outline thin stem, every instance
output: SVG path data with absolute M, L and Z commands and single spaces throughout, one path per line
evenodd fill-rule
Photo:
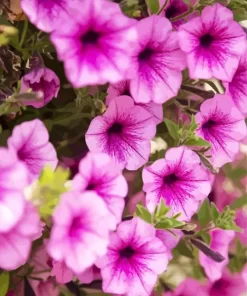
M 166 0 L 165 2 L 159 10 L 158 9 L 157 15 L 160 15 L 163 10 L 164 10 L 167 5 L 169 0 Z
M 204 99 L 209 99 L 214 97 L 215 95 L 216 94 L 212 91 L 208 91 L 197 88 L 192 86 L 187 85 L 183 85 L 182 84 L 181 89 L 197 95 L 203 98 Z
M 170 19 L 171 22 L 174 22 L 183 18 L 190 14 L 194 11 L 194 7 L 190 7 L 189 10 L 180 15 Z
M 19 46 L 20 46 L 21 49 L 25 40 L 26 35 L 28 27 L 28 19 L 26 18 L 24 22 L 24 26 L 22 32 L 22 34 Z

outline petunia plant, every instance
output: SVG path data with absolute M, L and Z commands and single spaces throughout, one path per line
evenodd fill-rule
M 138 296 L 243 296 L 247 289 L 247 107 L 247 1 L 235 0 L 5 0 L 0 2 L 0 296 L 90 296 L 103 295 Z

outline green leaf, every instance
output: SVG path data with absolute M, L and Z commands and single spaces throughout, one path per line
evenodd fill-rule
M 150 224 L 151 224 L 152 219 L 152 215 L 151 214 L 146 208 L 139 204 L 136 206 L 136 210 L 135 215 L 139 217 L 143 220 Z
M 173 223 L 170 219 L 169 219 L 165 219 L 165 220 L 158 222 L 155 226 L 156 229 L 165 229 L 174 228 L 172 227 Z
M 247 194 L 245 194 L 245 195 L 239 198 L 232 202 L 232 205 L 231 203 L 230 207 L 232 210 L 242 208 L 242 207 L 247 205 Z
M 186 146 L 196 146 L 205 147 L 209 147 L 212 145 L 209 142 L 200 137 L 196 137 L 195 135 L 195 137 L 187 139 L 184 143 Z
M 206 199 L 205 200 L 201 206 L 197 214 L 200 224 L 201 228 L 203 229 L 211 220 L 210 206 L 209 201 L 210 200 Z
M 215 222 L 214 221 L 216 227 L 226 230 L 233 230 L 238 232 L 242 232 L 242 228 L 238 227 L 235 222 L 234 220 L 235 218 L 236 212 L 233 210 L 228 206 L 226 206 L 223 211 L 218 217 Z
M 211 214 L 213 222 L 216 223 L 217 220 L 220 215 L 220 214 L 215 204 L 212 202 L 211 205 Z
M 188 247 L 184 240 L 182 239 L 177 245 L 173 252 L 177 252 L 182 255 L 186 257 L 194 259 L 194 256 L 192 250 L 188 248 Z
M 168 119 L 164 119 L 164 121 L 167 127 L 169 133 L 171 137 L 175 140 L 179 140 L 178 125 L 176 124 L 172 121 Z
M 159 8 L 159 0 L 146 0 L 146 3 L 151 13 L 152 14 L 156 14 L 158 12 Z
M 196 235 L 197 237 L 201 237 L 206 244 L 210 245 L 211 239 L 211 238 L 210 234 L 203 231 L 199 231 Z
M 195 120 L 195 116 L 193 115 L 189 116 L 191 117 L 191 121 L 189 127 L 188 127 L 191 132 L 194 132 L 198 126 L 198 125 Z
M 163 217 L 170 211 L 170 207 L 167 207 L 165 203 L 163 198 L 161 199 L 160 200 L 159 206 L 158 204 L 156 207 L 154 213 L 155 218 L 159 219 Z
M 9 272 L 2 272 L 0 275 L 0 296 L 4 296 L 6 295 L 8 290 L 10 278 L 9 280 Z

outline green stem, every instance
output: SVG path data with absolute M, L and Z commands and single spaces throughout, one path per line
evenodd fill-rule
M 163 10 L 164 10 L 167 5 L 169 0 L 166 0 L 165 2 L 159 10 L 158 9 L 157 15 L 160 15 Z
M 214 97 L 215 95 L 216 94 L 212 91 L 208 91 L 197 88 L 192 86 L 187 85 L 183 85 L 182 84 L 181 89 L 197 95 L 203 98 L 204 99 L 209 99 Z
M 190 14 L 194 11 L 194 7 L 190 7 L 189 10 L 178 16 L 170 19 L 171 22 L 174 22 L 184 18 L 185 17 Z
M 22 34 L 19 46 L 20 46 L 21 49 L 25 40 L 26 35 L 28 27 L 28 19 L 26 18 L 24 22 L 24 26 L 22 32 Z

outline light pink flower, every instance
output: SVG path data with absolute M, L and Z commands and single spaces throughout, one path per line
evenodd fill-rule
M 168 292 L 164 293 L 164 296 L 191 296 L 195 295 L 202 296 L 209 296 L 207 290 L 207 286 L 196 280 L 191 278 L 187 278 L 172 292 Z
M 74 273 L 70 268 L 68 268 L 64 262 L 61 262 L 53 260 L 52 262 L 52 266 L 51 275 L 54 276 L 55 276 L 57 282 L 61 284 L 64 284 L 69 282 L 72 281 Z
M 211 190 L 211 186 L 209 176 L 200 163 L 200 160 L 197 154 L 191 150 L 183 146 L 176 148 L 172 148 L 167 151 L 164 159 L 160 159 L 156 161 L 150 166 L 144 167 L 142 177 L 144 185 L 143 189 L 146 193 L 146 204 L 149 210 L 153 212 L 162 197 L 170 208 L 171 206 L 171 213 L 177 213 L 181 212 L 180 218 L 183 220 L 189 220 L 195 212 L 196 212 L 201 201 L 205 199 Z
M 15 226 L 20 219 L 22 217 L 25 205 L 24 194 L 24 189 L 28 184 L 28 171 L 25 165 L 18 161 L 16 154 L 5 148 L 0 147 L 0 233 L 4 232 L 8 232 L 11 228 Z
M 130 92 L 132 96 L 137 103 L 148 103 L 152 101 L 160 104 L 177 95 L 177 94 L 182 82 L 182 76 L 181 71 L 185 69 L 186 65 L 185 57 L 183 53 L 179 48 L 177 32 L 172 32 L 172 25 L 167 19 L 161 16 L 154 15 L 141 20 L 137 24 L 137 28 L 139 36 L 139 43 L 133 57 L 130 72 L 132 76 L 130 83 Z
M 241 54 L 244 53 L 246 46 L 246 36 L 242 28 L 238 23 L 234 21 L 232 11 L 218 3 L 211 6 L 206 6 L 203 10 L 200 17 L 196 17 L 185 24 L 179 27 L 179 43 L 181 48 L 186 54 L 190 77 L 194 79 L 200 78 L 205 79 L 215 78 L 230 82 L 238 66 Z
M 106 105 L 108 106 L 110 102 L 119 96 L 130 96 L 131 98 L 130 89 L 130 82 L 127 80 L 119 82 L 120 83 L 110 85 L 107 90 L 108 96 L 107 94 L 106 101 Z M 158 104 L 151 102 L 146 104 L 138 103 L 134 104 L 142 107 L 152 114 L 154 120 L 157 125 L 163 121 L 163 108 L 161 104 Z
M 245 51 L 245 52 L 241 57 L 238 68 L 233 77 L 231 82 L 226 83 L 228 82 L 223 83 L 223 84 L 226 89 L 226 93 L 230 95 L 236 106 L 239 110 L 241 112 L 245 115 L 247 115 L 247 51 Z
M 219 167 L 223 166 L 225 163 L 233 161 L 234 157 L 235 157 L 239 150 L 239 144 L 240 140 L 244 138 L 246 134 L 246 125 L 244 119 L 242 115 L 234 105 L 229 97 L 224 95 L 217 95 L 212 99 L 207 100 L 200 106 L 200 112 L 196 114 L 195 118 L 198 125 L 197 134 L 201 137 L 210 142 L 211 146 L 209 153 L 212 157 L 211 158 L 212 163 L 216 166 Z
M 102 199 L 93 192 L 78 193 L 76 192 L 67 192 L 61 196 L 59 205 L 56 208 L 53 215 L 53 225 L 50 240 L 47 246 L 47 250 L 51 257 L 57 261 L 64 261 L 67 267 L 76 273 L 80 273 L 84 271 L 94 263 L 98 256 L 103 256 L 107 251 L 109 229 L 107 227 L 108 211 Z
M 215 262 L 204 254 L 205 253 L 199 252 L 199 261 L 200 263 L 203 267 L 206 274 L 210 281 L 214 282 L 221 278 L 223 273 L 224 268 L 225 268 L 229 261 L 228 258 L 228 251 L 230 242 L 231 242 L 235 235 L 234 231 L 228 230 L 215 229 L 210 231 L 211 239 L 210 248 L 216 252 L 218 252 L 225 257 L 225 258 L 226 259 L 219 263 L 220 262 Z
M 57 155 L 55 150 L 53 146 L 49 141 L 49 135 L 47 130 L 45 126 L 38 118 L 34 120 L 24 122 L 17 126 L 13 129 L 12 136 L 8 140 L 8 145 L 10 149 L 14 150 L 17 154 L 18 158 L 26 164 L 29 170 L 29 177 L 31 181 L 32 181 L 38 177 L 42 169 L 47 165 L 54 169 L 55 169 L 58 162 Z
M 42 93 L 42 99 L 37 101 L 30 101 L 26 100 L 24 103 L 26 106 L 30 105 L 36 108 L 40 108 L 44 106 L 50 102 L 54 97 L 57 97 L 60 87 L 60 81 L 56 74 L 51 69 L 43 67 L 36 67 L 23 77 L 21 81 L 21 92 L 25 92 L 30 89 L 33 91 Z
M 141 167 L 145 163 L 147 162 L 150 154 L 151 148 L 150 140 L 154 137 L 156 131 L 156 127 L 151 114 L 142 107 L 134 105 L 134 101 L 128 96 L 120 96 L 111 102 L 105 113 L 101 116 L 98 116 L 92 120 L 85 136 L 87 145 L 90 151 L 95 152 L 103 152 L 111 156 L 117 165 L 122 168 L 126 168 L 129 170 L 135 170 Z
M 100 268 L 103 281 L 103 291 L 107 293 L 117 294 L 129 296 L 146 295 L 150 295 L 157 280 L 158 275 L 165 271 L 168 263 L 167 250 L 161 241 L 155 237 L 155 230 L 153 226 L 138 218 L 134 218 L 131 220 L 122 222 L 118 227 L 116 233 L 112 233 L 110 237 L 110 243 L 107 254 L 97 262 Z
M 128 78 L 127 71 L 131 65 L 131 56 L 136 46 L 137 32 L 135 27 L 136 21 L 125 16 L 122 12 L 119 5 L 106 0 L 81 0 L 81 6 L 84 9 L 78 9 L 74 11 L 72 16 L 61 22 L 51 35 L 51 39 L 55 46 L 60 60 L 64 62 L 67 77 L 74 87 L 82 87 L 86 85 L 105 84 L 106 82 L 115 83 Z
M 91 190 L 96 192 L 98 196 L 102 198 L 109 212 L 108 217 L 109 227 L 113 230 L 115 230 L 117 225 L 121 220 L 125 202 L 124 201 L 128 191 L 128 186 L 126 181 L 122 174 L 121 170 L 117 167 L 113 161 L 107 154 L 101 153 L 93 153 L 89 152 L 80 162 L 79 167 L 79 173 L 74 177 L 73 182 L 73 189 L 80 192 L 84 192 L 86 190 Z
M 24 12 L 29 18 L 30 22 L 32 23 L 39 29 L 46 32 L 50 32 L 54 29 L 61 18 L 66 16 L 69 17 L 69 10 L 71 3 L 75 2 L 79 3 L 78 0 L 50 0 L 46 1 L 40 0 L 20 0 L 21 7 Z
M 101 275 L 100 270 L 96 265 L 93 265 L 93 266 L 89 268 L 84 272 L 78 275 L 77 276 L 81 283 L 83 283 L 88 284 L 96 280 L 100 280 L 101 279 Z
M 0 233 L 0 268 L 7 270 L 12 270 L 16 269 L 27 262 L 30 252 L 32 241 L 37 239 L 40 235 L 40 221 L 39 216 L 35 208 L 30 203 L 26 203 L 26 204 L 22 218 L 19 221 L 12 229 L 4 233 Z

